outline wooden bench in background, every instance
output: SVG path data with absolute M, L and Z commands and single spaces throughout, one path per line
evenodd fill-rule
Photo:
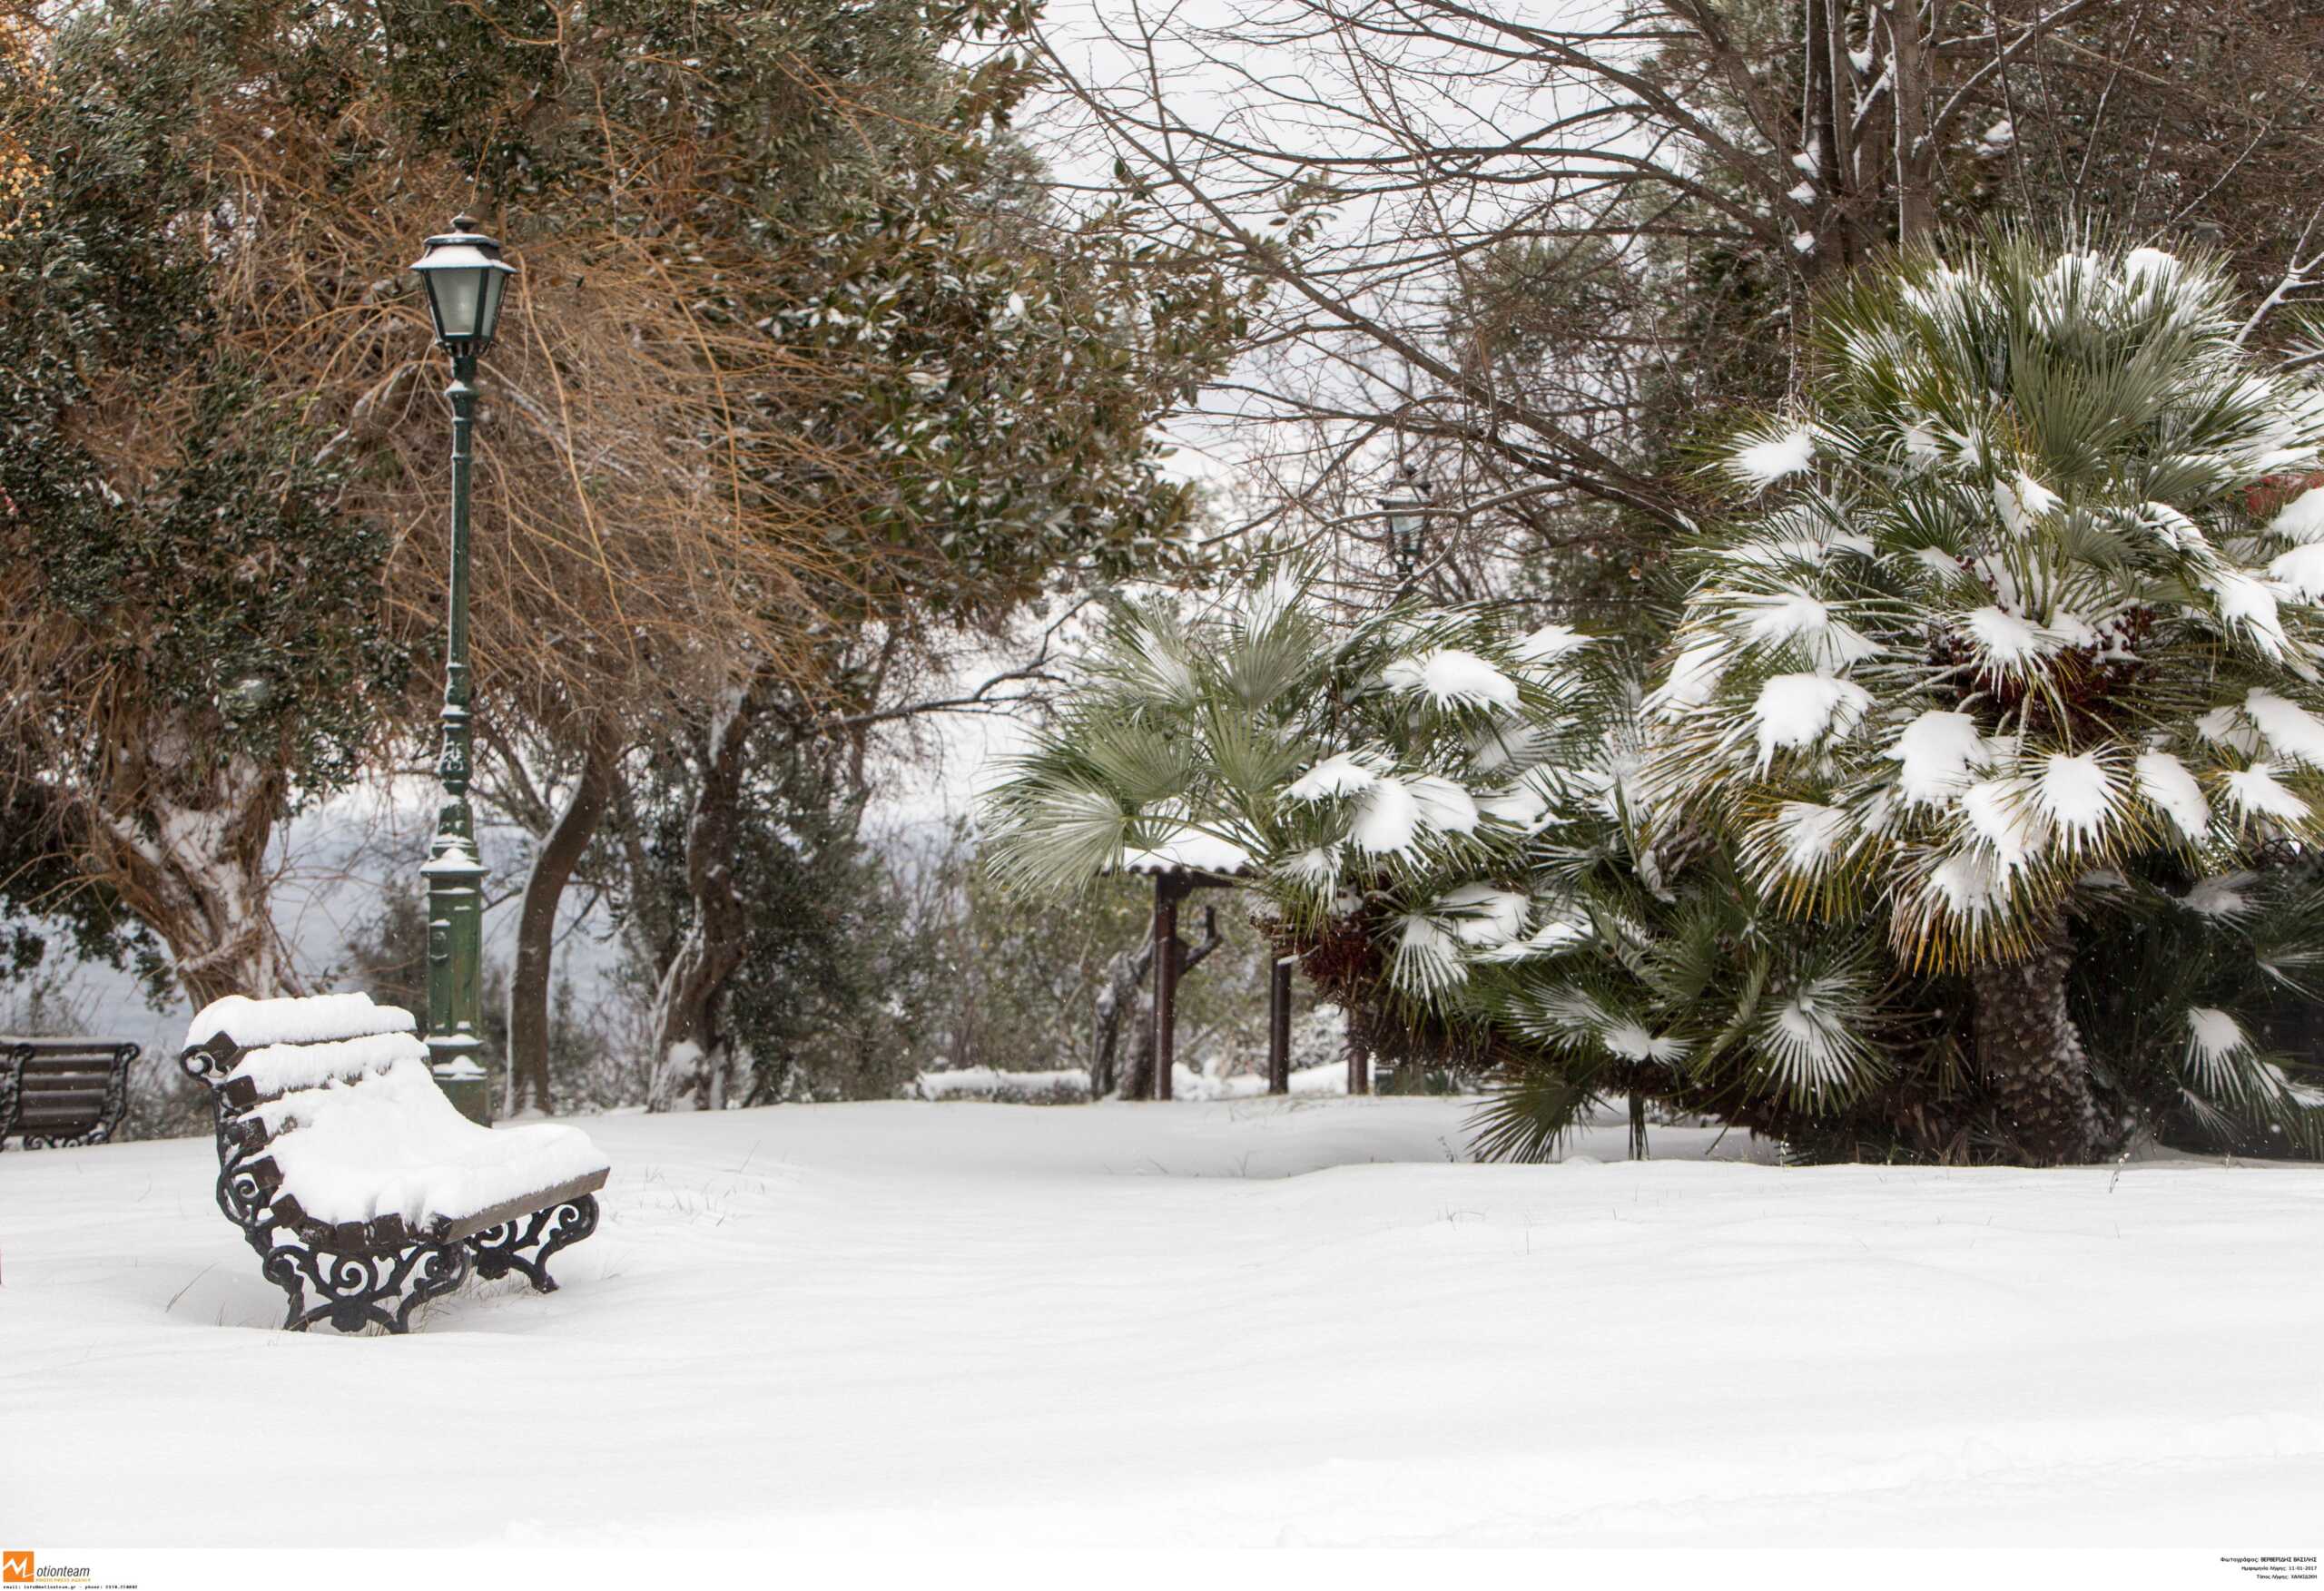
M 118 1128 L 126 1112 L 128 1068 L 140 1054 L 139 1046 L 110 1038 L 46 1036 L 34 1037 L 0 1035 L 0 1150 L 14 1136 L 24 1149 L 77 1146 L 107 1142 Z
M 354 994 L 299 999 L 218 1001 L 194 1018 L 181 1065 L 213 1090 L 219 1164 L 216 1202 L 259 1256 L 263 1274 L 289 1295 L 286 1330 L 325 1321 L 344 1331 L 375 1324 L 402 1333 L 422 1302 L 454 1291 L 471 1273 L 488 1280 L 517 1272 L 543 1292 L 556 1289 L 546 1268 L 551 1254 L 594 1232 L 608 1164 L 578 1129 L 546 1124 L 495 1130 L 466 1120 L 437 1086 L 409 1013 Z

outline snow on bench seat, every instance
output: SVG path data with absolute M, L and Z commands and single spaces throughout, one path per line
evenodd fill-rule
M 530 1210 L 553 1190 L 571 1193 L 580 1183 L 601 1186 L 610 1164 L 582 1131 L 543 1124 L 495 1130 L 461 1116 L 434 1080 L 421 1044 L 406 1036 L 410 1051 L 352 1078 L 291 1089 L 251 1111 L 266 1126 L 268 1154 L 281 1174 L 281 1188 L 306 1219 L 336 1226 L 398 1215 L 413 1233 L 446 1229 L 455 1234 L 486 1218 L 503 1219 L 514 1209 Z

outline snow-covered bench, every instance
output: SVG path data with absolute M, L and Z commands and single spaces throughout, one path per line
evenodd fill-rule
M 86 1145 L 108 1141 L 126 1113 L 128 1069 L 141 1053 L 139 1046 L 111 1038 L 0 1036 L 0 1148 L 13 1135 L 24 1149 Z
M 346 1331 L 374 1323 L 400 1333 L 421 1301 L 453 1291 L 471 1272 L 488 1279 L 517 1271 L 542 1292 L 556 1289 L 546 1267 L 550 1254 L 594 1232 L 608 1164 L 581 1131 L 549 1125 L 493 1130 L 465 1119 L 436 1085 L 410 1013 L 352 994 L 269 1001 L 231 997 L 206 1007 L 191 1024 L 181 1064 L 213 1089 L 219 1160 L 217 1202 L 260 1256 L 263 1273 L 290 1296 L 285 1329 L 301 1330 L 320 1320 Z

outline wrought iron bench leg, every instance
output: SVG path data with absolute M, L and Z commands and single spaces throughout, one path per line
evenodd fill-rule
M 397 1252 L 379 1254 L 337 1254 L 327 1250 L 291 1245 L 275 1247 L 264 1268 L 267 1277 L 283 1288 L 290 1301 L 283 1329 L 300 1331 L 321 1321 L 349 1333 L 375 1323 L 396 1334 L 407 1332 L 411 1316 L 425 1301 L 454 1291 L 469 1273 L 469 1255 L 464 1243 L 415 1243 Z M 320 1301 L 310 1307 L 305 1301 L 310 1288 Z
M 488 1229 L 466 1240 L 474 1255 L 476 1274 L 484 1279 L 495 1279 L 514 1271 L 525 1275 L 537 1291 L 555 1291 L 557 1285 L 547 1269 L 548 1258 L 558 1250 L 592 1234 L 599 1220 L 599 1206 L 593 1193 Z

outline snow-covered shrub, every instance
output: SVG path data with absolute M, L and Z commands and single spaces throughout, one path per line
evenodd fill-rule
M 1964 974 L 1974 996 L 1975 1071 L 1993 1092 L 1997 1130 L 2034 1161 L 2084 1160 L 2171 1110 L 2316 1137 L 2319 1095 L 2293 1079 L 2237 1013 L 2266 985 L 2314 993 L 2318 890 L 2302 852 L 2324 834 L 2324 489 L 2296 489 L 2324 464 L 2324 397 L 2245 350 L 2229 283 L 2214 270 L 2151 250 L 2057 252 L 2012 239 L 1859 278 L 1818 311 L 1819 371 L 1798 408 L 1741 437 L 1725 467 L 1758 501 L 1707 545 L 1664 676 L 1649 699 L 1646 785 L 1659 835 L 1709 830 L 1728 842 L 1750 889 L 1804 922 L 1876 931 L 1901 968 Z M 1835 1090 L 1864 1086 L 1882 1060 L 1869 1030 L 1868 968 L 1850 991 L 1803 985 L 1781 1009 L 1804 1060 Z M 2167 976 L 2098 1000 L 2073 979 L 2109 962 L 2154 962 Z M 2112 1053 L 2091 1053 L 2082 1026 L 2096 1011 Z
M 1139 851 L 1194 855 L 1218 869 L 1252 862 L 1278 940 L 1303 951 L 1303 967 L 1326 997 L 1346 1007 L 1356 1038 L 1380 1055 L 1483 1058 L 1482 1036 L 1448 1028 L 1449 1002 L 1472 958 L 1547 929 L 1527 891 L 1519 850 L 1601 739 L 1594 726 L 1620 684 L 1592 655 L 1587 639 L 1556 625 L 1522 634 L 1488 614 L 1411 610 L 1334 619 L 1297 569 L 1285 569 L 1192 617 L 1165 604 L 1118 607 L 1054 729 L 988 797 L 988 863 L 1005 882 L 1037 892 L 1073 889 Z
M 1087 1073 L 1078 1069 L 1013 1072 L 985 1066 L 920 1073 L 906 1090 L 908 1096 L 931 1101 L 966 1100 L 1019 1104 L 1052 1105 L 1088 1103 L 1090 1095 Z

